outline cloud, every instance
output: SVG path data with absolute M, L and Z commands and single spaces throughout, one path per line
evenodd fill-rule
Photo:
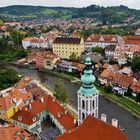
M 57 6 L 74 7 L 85 7 L 90 5 L 93 4 L 104 6 L 110 6 L 114 5 L 112 6 L 119 5 L 125 5 L 131 8 L 135 8 L 140 9 L 140 0 L 0 0 L 1 5 L 0 5 L 1 7 L 9 5 L 34 5 L 51 6 Z

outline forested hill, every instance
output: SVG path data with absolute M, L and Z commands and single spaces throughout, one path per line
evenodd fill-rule
M 99 21 L 113 23 L 121 23 L 126 19 L 130 17 L 135 19 L 139 19 L 140 17 L 140 10 L 131 9 L 125 6 L 107 7 L 101 7 L 96 5 L 92 5 L 84 8 L 76 8 L 58 7 L 52 7 L 34 6 L 21 6 L 15 5 L 17 6 L 11 6 L 0 8 L 0 19 L 5 20 L 25 20 L 43 18 L 59 18 L 66 19 L 75 18 L 79 18 L 88 17 L 95 18 Z

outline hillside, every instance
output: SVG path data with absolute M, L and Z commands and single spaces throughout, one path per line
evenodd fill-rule
M 64 19 L 77 18 L 82 18 L 86 17 L 95 18 L 99 21 L 103 22 L 104 23 L 121 23 L 123 22 L 130 17 L 135 19 L 139 19 L 140 17 L 140 10 L 131 9 L 125 6 L 107 7 L 101 7 L 96 5 L 92 5 L 84 8 L 76 8 L 58 7 L 52 7 L 34 6 L 20 6 L 16 5 L 18 6 L 11 6 L 0 8 L 0 19 L 5 20 L 14 20 L 12 21 L 19 20 L 26 20 L 44 18 L 60 18 Z
M 90 6 L 85 8 L 81 8 L 81 9 L 77 11 L 77 13 L 72 16 L 73 18 L 84 17 L 90 17 L 90 18 L 94 17 L 98 19 L 99 21 L 111 23 L 122 23 L 122 22 L 130 17 L 135 19 L 139 19 L 140 17 L 140 10 L 131 9 L 127 7 L 122 5 L 120 6 L 116 6 L 112 7 L 114 6 L 108 7 L 101 7 L 96 5 L 92 5 Z
M 9 20 L 7 21 L 13 20 L 11 21 L 20 20 L 29 20 L 33 19 L 48 18 L 71 18 L 73 14 L 77 9 L 78 8 L 73 8 L 57 7 L 51 7 L 35 6 L 24 6 L 14 5 L 16 6 L 12 6 L 4 7 L 0 8 L 0 19 L 5 20 Z

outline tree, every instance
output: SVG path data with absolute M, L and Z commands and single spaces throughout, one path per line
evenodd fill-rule
M 111 92 L 112 90 L 112 86 L 110 85 L 105 86 L 104 88 L 107 92 Z
M 55 90 L 54 88 L 55 94 L 54 95 L 56 98 L 57 99 L 61 102 L 63 103 L 67 103 L 68 99 L 68 95 L 66 87 L 65 87 L 63 82 L 61 81 L 57 81 L 55 85 Z
M 76 61 L 77 59 L 76 53 L 74 52 L 69 56 L 71 57 L 69 57 L 71 61 Z
M 133 58 L 131 67 L 134 72 L 139 72 L 140 70 L 140 56 L 138 57 Z
M 109 61 L 109 63 L 110 65 L 117 64 L 119 63 L 115 60 L 111 58 Z
M 136 97 L 135 101 L 136 99 L 136 102 L 140 102 L 140 93 L 137 93 Z
M 132 89 L 130 88 L 128 88 L 127 92 L 124 93 L 125 96 L 132 96 Z
M 17 72 L 12 69 L 6 69 L 8 68 L 4 69 L 6 68 L 0 68 L 0 90 L 7 88 L 14 85 L 16 83 L 20 80 L 20 79 Z
M 99 53 L 103 55 L 104 53 L 104 49 L 98 46 L 95 47 L 91 49 L 93 50 L 91 51 Z
M 1 19 L 0 21 L 0 26 L 3 26 L 4 24 L 4 23 Z

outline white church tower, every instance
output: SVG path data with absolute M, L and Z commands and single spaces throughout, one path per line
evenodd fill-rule
M 78 125 L 82 124 L 83 120 L 86 119 L 87 116 L 91 115 L 95 117 L 98 117 L 98 101 L 99 97 L 98 93 L 99 93 L 95 86 L 94 87 L 95 78 L 93 74 L 92 67 L 92 63 L 90 57 L 87 57 L 85 63 L 86 67 L 84 71 L 84 73 L 81 77 L 82 85 L 78 91 L 77 94 L 78 92 Z

